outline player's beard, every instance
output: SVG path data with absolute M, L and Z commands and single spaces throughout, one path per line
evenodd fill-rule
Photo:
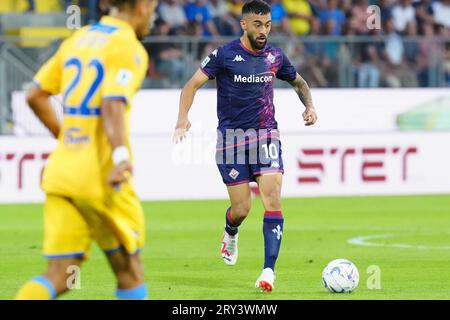
M 260 42 L 256 39 L 260 38 L 260 36 L 253 38 L 252 36 L 248 35 L 248 39 L 251 45 L 254 50 L 261 50 L 266 46 L 267 42 L 267 38 L 265 36 L 265 40 L 262 42 Z

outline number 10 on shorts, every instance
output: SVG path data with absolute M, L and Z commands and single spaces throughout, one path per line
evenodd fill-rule
M 279 156 L 278 147 L 275 143 L 271 143 L 269 144 L 265 144 L 261 146 L 263 150 L 265 153 L 265 158 L 268 159 L 277 160 Z

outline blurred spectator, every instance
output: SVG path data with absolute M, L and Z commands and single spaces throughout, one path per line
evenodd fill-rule
M 241 19 L 242 15 L 243 0 L 226 0 L 230 11 L 230 13 L 236 21 L 238 24 Z
M 417 40 L 410 40 L 407 38 L 403 39 L 405 51 L 405 60 L 404 65 L 410 70 L 411 74 L 411 81 L 407 86 L 415 86 L 419 85 L 420 81 L 420 77 L 424 70 L 423 66 L 419 61 L 421 58 L 421 53 L 419 43 Z M 406 36 L 412 38 L 418 36 L 418 26 L 415 21 L 408 24 L 406 31 Z
M 319 11 L 319 18 L 323 26 L 327 30 L 327 34 L 332 35 L 340 35 L 342 32 L 342 28 L 345 22 L 345 16 L 342 10 L 337 7 L 337 0 L 327 0 L 326 7 Z M 332 29 L 329 27 L 332 26 Z
M 429 70 L 438 67 L 439 63 L 439 59 L 443 48 L 439 43 L 432 41 L 434 36 L 436 35 L 434 26 L 430 23 L 425 23 L 422 28 L 422 34 L 424 37 L 419 41 L 418 46 L 419 50 L 419 54 L 417 58 L 417 67 L 416 65 L 418 76 L 419 86 L 424 87 L 428 86 L 430 78 Z
M 50 11 L 60 11 L 58 10 L 66 11 L 67 8 L 72 5 L 77 5 L 81 7 L 82 11 L 86 13 L 86 20 L 87 24 L 91 24 L 95 23 L 100 20 L 101 17 L 109 12 L 110 5 L 109 0 L 49 0 L 51 1 L 43 0 L 30 0 L 35 2 L 37 7 L 36 12 L 50 12 L 48 7 L 49 3 L 53 2 L 53 9 Z M 40 3 L 45 3 L 44 6 Z M 59 4 L 56 3 L 59 2 Z
M 414 3 L 416 15 L 416 19 L 418 26 L 418 30 L 422 30 L 423 26 L 425 23 L 429 23 L 433 24 L 435 23 L 433 9 L 431 5 L 430 0 L 419 0 L 418 2 Z
M 340 49 L 340 45 L 338 41 L 331 40 L 324 42 L 323 47 L 323 53 L 320 65 L 323 71 L 324 77 L 327 79 L 328 85 L 333 87 L 337 86 L 338 74 L 337 75 L 338 56 Z M 323 27 L 325 35 L 330 36 L 334 35 L 335 29 L 335 20 L 331 19 L 327 19 Z
M 381 57 L 382 55 L 384 46 L 383 43 L 377 42 L 368 41 L 357 44 L 357 49 L 359 52 L 359 65 L 357 69 L 358 81 L 358 87 L 362 88 L 367 87 L 372 88 L 379 87 L 380 83 L 380 69 L 382 61 Z M 375 36 L 380 35 L 381 30 L 373 29 L 375 30 L 371 30 L 371 34 Z
M 304 35 L 310 32 L 310 23 L 313 16 L 311 6 L 307 0 L 283 0 L 282 3 L 284 7 L 288 14 L 290 25 L 292 32 L 296 35 Z
M 450 38 L 450 28 L 446 27 L 448 28 L 441 27 L 440 30 L 439 35 L 444 38 L 447 39 L 448 42 Z
M 287 12 L 286 11 L 283 5 L 280 1 L 281 0 L 270 0 L 267 2 L 271 5 L 272 9 L 271 16 L 272 14 L 272 32 L 275 33 L 283 33 L 289 35 L 293 35 L 290 25 Z
M 373 44 L 367 44 L 362 47 L 361 64 L 358 69 L 358 87 L 362 88 L 367 87 L 374 88 L 379 86 L 380 76 L 380 71 L 378 66 L 380 61 L 376 46 Z
M 343 12 L 345 17 L 346 17 L 346 20 L 349 20 L 351 18 L 352 14 L 352 9 L 356 4 L 357 0 L 339 0 L 339 2 L 338 6 L 342 11 Z M 364 11 L 367 9 L 367 5 L 366 3 L 366 7 Z
M 304 44 L 303 51 L 306 57 L 306 60 L 303 65 L 303 69 L 300 65 L 300 70 L 305 77 L 310 85 L 314 87 L 328 87 L 328 82 L 323 73 L 322 66 L 322 60 L 324 49 L 324 43 L 320 41 L 309 41 Z M 319 18 L 313 18 L 311 21 L 311 28 L 309 36 L 315 37 L 319 36 L 321 31 L 321 26 Z
M 413 40 L 406 40 L 402 42 L 404 42 L 405 56 L 408 63 L 410 64 L 411 68 L 413 68 L 416 64 L 416 60 L 419 53 L 419 49 L 417 41 Z M 418 34 L 417 25 L 415 21 L 414 22 L 408 23 L 405 34 L 408 37 L 416 37 Z
M 298 70 L 303 69 L 305 65 L 307 60 L 306 57 L 307 57 L 304 44 L 300 42 L 290 42 L 287 47 L 286 49 L 286 53 L 290 58 L 291 56 L 290 60 L 293 66 Z
M 215 25 L 218 31 L 221 35 L 228 36 L 238 35 L 241 30 L 237 21 L 231 16 L 229 8 L 223 0 L 210 0 L 208 3 L 208 9 Z
M 100 20 L 101 16 L 109 11 L 109 6 L 110 6 L 108 2 L 110 0 L 78 0 L 78 5 L 79 5 L 87 11 L 87 21 L 90 25 Z
M 322 54 L 324 49 L 324 43 L 320 41 L 309 41 L 305 43 L 305 51 L 307 55 L 314 56 L 318 56 Z M 319 19 L 315 17 L 311 19 L 311 27 L 310 31 L 309 36 L 318 37 L 321 35 L 321 24 Z
M 70 0 L 59 0 L 63 9 L 65 9 L 71 5 L 74 4 L 80 4 L 77 1 L 74 3 L 74 1 Z M 35 1 L 37 0 L 33 0 Z
M 30 11 L 34 11 L 35 9 L 35 0 L 28 0 L 28 10 Z
M 387 64 L 385 71 L 385 78 L 386 84 L 390 87 L 410 87 L 417 86 L 417 79 L 415 71 L 409 68 L 405 59 L 404 58 L 405 50 L 402 38 L 395 30 L 394 22 L 391 20 L 386 21 L 386 33 L 387 37 L 385 41 L 385 56 Z
M 189 36 L 201 37 L 203 34 L 203 29 L 202 25 L 199 21 L 195 20 L 188 22 L 187 30 L 186 31 L 186 35 Z
M 209 39 L 205 39 L 204 41 L 196 42 L 189 43 L 189 51 L 191 56 L 194 60 L 194 64 L 197 65 L 208 55 L 215 49 L 219 46 L 217 45 L 213 48 Z M 189 36 L 193 36 L 200 37 L 203 33 L 203 29 L 201 24 L 197 21 L 192 21 L 188 23 L 187 34 Z
M 28 0 L 29 5 L 29 9 L 30 11 L 34 11 L 38 13 L 42 13 L 61 12 L 64 8 L 64 1 L 58 0 Z M 94 7 L 94 11 L 95 13 L 95 9 Z
M 444 79 L 444 85 L 446 86 L 450 86 L 450 42 L 447 42 L 445 46 L 444 52 L 443 55 L 443 61 Z
M 179 0 L 163 0 L 159 8 L 159 14 L 162 19 L 169 25 L 170 30 L 170 34 L 180 34 L 186 31 L 187 23 L 187 19 L 185 11 L 183 7 L 179 2 Z
M 153 60 L 150 61 L 150 76 L 157 79 L 160 78 L 168 80 L 167 87 L 177 87 L 183 78 L 184 70 L 184 64 L 182 58 L 182 51 L 179 46 L 169 42 L 163 42 L 165 43 L 147 44 L 146 48 Z M 159 19 L 155 23 L 152 34 L 156 36 L 168 36 L 170 31 L 170 25 L 163 20 Z
M 385 44 L 385 50 L 387 61 L 392 65 L 397 66 L 401 64 L 404 51 L 403 42 L 401 36 L 396 32 L 394 22 L 393 20 L 388 20 L 385 25 L 385 31 L 386 35 Z
M 100 7 L 100 0 L 84 0 L 86 1 L 87 13 L 87 20 L 89 24 L 92 24 L 98 21 L 100 18 L 99 12 L 101 12 L 102 11 Z M 102 5 L 104 5 L 103 2 Z
M 73 2 L 72 0 L 60 0 L 60 2 L 63 8 L 65 9 L 74 3 Z
M 28 0 L 0 0 L 0 14 L 3 13 L 24 12 L 28 10 L 29 9 L 29 5 Z
M 203 31 L 204 36 L 216 35 L 214 36 L 220 35 L 213 21 L 207 5 L 205 0 L 195 0 L 188 3 L 185 7 L 186 12 L 186 16 L 189 22 L 197 21 L 202 25 Z
M 380 8 L 380 12 L 381 20 L 382 24 L 385 24 L 387 20 L 391 19 L 392 17 L 392 8 L 391 4 L 389 0 L 380 0 L 378 1 L 378 5 Z
M 66 0 L 0 0 L 0 13 L 17 12 L 25 12 L 27 11 L 40 13 L 44 13 L 61 12 L 65 8 L 65 4 L 71 2 Z M 92 0 L 91 2 L 96 2 L 96 0 Z
M 415 10 L 411 3 L 411 0 L 399 0 L 397 4 L 393 7 L 392 12 L 392 16 L 395 30 L 401 33 L 405 31 L 408 24 L 415 21 Z
M 447 28 L 450 28 L 450 0 L 440 0 L 442 1 L 437 1 L 432 4 L 432 8 L 434 17 L 436 23 L 441 25 Z
M 324 44 L 324 54 L 329 58 L 334 61 L 337 57 L 339 47 L 339 43 L 335 41 L 331 40 L 330 41 L 326 41 Z M 335 26 L 336 21 L 332 19 L 327 19 L 329 20 L 325 20 L 325 22 L 323 26 L 324 31 L 324 35 L 329 36 L 333 36 L 336 29 Z
M 317 16 L 320 8 L 323 8 L 325 5 L 325 0 L 308 0 L 309 3 L 311 7 L 313 14 L 313 15 Z
M 385 46 L 384 53 L 384 58 L 386 62 L 384 73 L 383 71 L 385 84 L 389 87 L 401 87 L 401 83 L 395 71 L 397 67 L 401 65 L 404 50 L 402 41 L 400 36 L 395 30 L 394 21 L 391 19 L 386 21 L 384 29 L 387 38 L 385 39 L 384 46 Z
M 354 5 L 352 9 L 351 8 L 351 13 L 349 25 L 350 30 L 352 30 L 352 34 L 362 35 L 366 35 L 369 31 L 367 27 L 367 22 L 370 16 L 367 12 L 368 4 L 368 0 L 356 0 Z

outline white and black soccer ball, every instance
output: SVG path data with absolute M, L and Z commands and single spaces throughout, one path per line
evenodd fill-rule
M 337 259 L 330 262 L 324 269 L 322 273 L 322 277 L 323 283 L 326 289 L 333 293 L 347 293 L 351 292 L 357 288 L 359 281 L 359 273 L 357 267 L 353 263 L 348 260 L 344 259 Z

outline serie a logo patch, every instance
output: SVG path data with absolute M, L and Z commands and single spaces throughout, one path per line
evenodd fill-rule
M 209 56 L 205 58 L 201 64 L 201 67 L 204 68 L 211 60 L 211 59 Z
M 126 69 L 120 69 L 117 75 L 116 80 L 117 84 L 124 86 L 129 85 L 131 81 L 132 77 L 132 73 L 130 70 Z

